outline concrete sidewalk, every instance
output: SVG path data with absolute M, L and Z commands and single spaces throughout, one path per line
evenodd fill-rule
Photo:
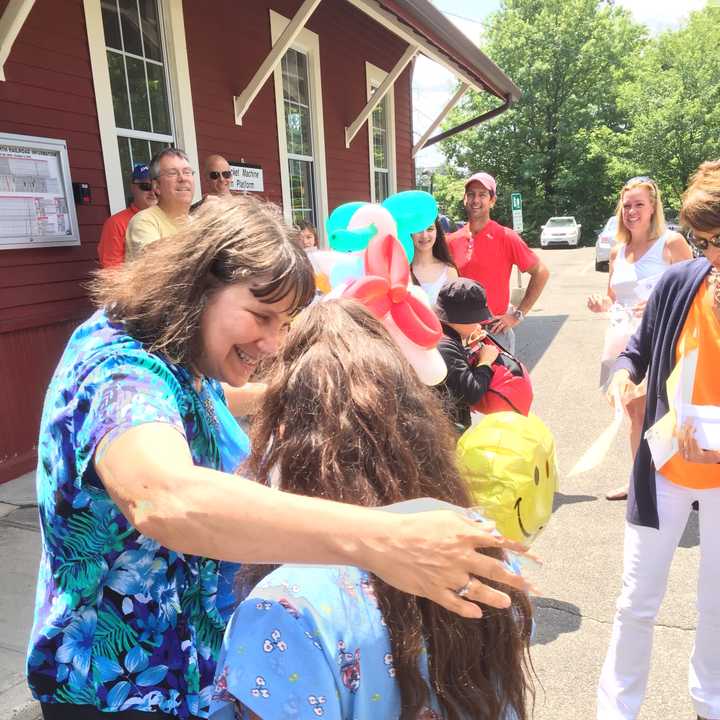
M 40 552 L 40 535 L 37 511 L 34 473 L 29 473 L 19 478 L 0 485 L 0 576 L 2 580 L 2 590 L 0 594 L 0 720 L 35 720 L 41 717 L 39 705 L 32 699 L 25 680 L 25 655 L 33 617 L 35 588 Z

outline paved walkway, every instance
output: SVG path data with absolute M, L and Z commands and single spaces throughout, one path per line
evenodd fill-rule
M 24 676 L 24 662 L 28 638 L 32 622 L 34 595 L 40 551 L 40 536 L 35 495 L 34 473 L 28 473 L 20 478 L 0 485 L 0 576 L 2 580 L 2 590 L 0 594 L 0 720 L 34 720 L 40 717 L 39 706 L 31 698 Z

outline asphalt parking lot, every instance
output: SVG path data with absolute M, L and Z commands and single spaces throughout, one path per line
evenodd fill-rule
M 544 558 L 544 567 L 531 573 L 543 595 L 536 600 L 537 634 L 532 656 L 539 680 L 535 716 L 538 720 L 587 720 L 595 717 L 595 690 L 610 635 L 614 606 L 620 587 L 625 503 L 604 500 L 605 491 L 621 485 L 629 475 L 630 457 L 626 433 L 622 430 L 602 463 L 585 473 L 568 478 L 569 471 L 612 420 L 612 411 L 598 390 L 599 361 L 606 321 L 585 308 L 586 295 L 604 290 L 609 275 L 594 270 L 594 248 L 539 250 L 552 273 L 548 288 L 518 332 L 518 354 L 531 365 L 535 394 L 534 410 L 548 425 L 555 435 L 560 473 L 560 491 L 556 498 L 554 518 L 532 548 Z M 645 720 L 696 718 L 687 691 L 687 664 L 691 652 L 696 621 L 695 596 L 699 555 L 697 513 L 692 513 L 672 567 L 666 598 L 658 619 L 647 699 L 639 718 Z

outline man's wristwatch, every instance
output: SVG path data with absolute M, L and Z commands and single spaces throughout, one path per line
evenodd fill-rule
M 513 317 L 519 322 L 520 322 L 524 321 L 525 315 L 522 310 L 518 309 L 520 308 L 515 308 L 512 313 Z

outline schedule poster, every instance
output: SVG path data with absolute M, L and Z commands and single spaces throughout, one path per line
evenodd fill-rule
M 4 249 L 59 245 L 78 244 L 79 239 L 72 198 L 68 197 L 70 186 L 65 145 L 59 140 L 56 148 L 46 140 L 38 139 L 37 143 L 14 142 L 0 135 L 0 249 Z

